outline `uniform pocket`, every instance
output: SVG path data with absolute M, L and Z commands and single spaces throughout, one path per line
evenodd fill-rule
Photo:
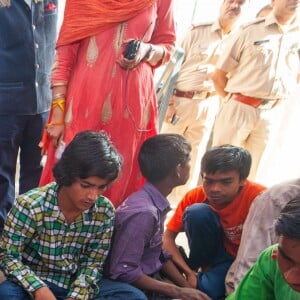
M 289 69 L 291 70 L 295 70 L 297 73 L 300 72 L 300 46 L 297 44 L 296 44 L 289 48 L 286 58 L 286 63 Z
M 261 69 L 266 67 L 267 66 L 271 65 L 274 54 L 271 43 L 269 42 L 264 42 L 260 44 L 251 44 L 246 47 L 244 51 L 245 55 L 251 56 L 251 60 L 255 63 L 257 69 Z

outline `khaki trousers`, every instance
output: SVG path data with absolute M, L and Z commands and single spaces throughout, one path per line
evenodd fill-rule
M 218 146 L 226 144 L 230 144 L 242 147 L 248 150 L 252 156 L 252 164 L 249 177 L 250 180 L 255 180 L 257 170 L 260 160 L 268 142 L 269 142 L 272 130 L 276 125 L 276 119 L 281 110 L 281 104 L 276 105 L 274 108 L 268 109 L 263 109 L 255 108 L 249 105 L 238 102 L 229 98 L 223 103 L 217 116 L 215 122 L 213 133 L 212 146 Z

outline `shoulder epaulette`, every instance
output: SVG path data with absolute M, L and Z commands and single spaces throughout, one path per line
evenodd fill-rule
M 203 22 L 201 23 L 194 24 L 190 25 L 192 26 L 191 30 L 192 29 L 202 26 L 210 26 L 215 22 Z
M 261 23 L 265 21 L 265 20 L 264 16 L 263 18 L 257 18 L 251 21 L 241 25 L 241 28 L 246 28 L 252 25 Z

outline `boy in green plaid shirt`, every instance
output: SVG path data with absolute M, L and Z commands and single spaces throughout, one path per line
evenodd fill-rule
M 0 286 L 0 299 L 16 299 L 21 300 L 34 299 L 38 300 L 87 299 L 112 299 L 108 281 L 102 280 L 103 265 L 109 250 L 113 230 L 114 216 L 114 209 L 110 201 L 102 195 L 107 186 L 118 177 L 121 166 L 121 157 L 105 134 L 89 131 L 85 131 L 76 135 L 72 142 L 68 145 L 53 170 L 56 181 L 45 186 L 36 188 L 18 197 L 7 218 L 0 245 L 0 266 L 7 278 Z M 127 289 L 123 294 L 126 300 L 126 293 L 132 293 Z M 120 285 L 119 292 L 123 292 Z

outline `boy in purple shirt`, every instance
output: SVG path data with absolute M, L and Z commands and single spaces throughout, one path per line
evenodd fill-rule
M 107 264 L 106 273 L 110 279 L 114 280 L 115 284 L 119 282 L 125 282 L 145 292 L 145 299 L 181 299 L 185 300 L 202 299 L 209 299 L 206 295 L 195 289 L 191 288 L 189 284 L 176 268 L 172 261 L 168 259 L 169 255 L 162 250 L 162 236 L 164 229 L 165 216 L 170 209 L 169 203 L 166 198 L 173 188 L 184 184 L 189 177 L 190 165 L 189 166 L 191 146 L 182 136 L 175 134 L 161 134 L 150 138 L 143 143 L 138 158 L 142 174 L 147 180 L 144 186 L 138 191 L 129 196 L 116 210 L 115 231 L 111 250 Z

